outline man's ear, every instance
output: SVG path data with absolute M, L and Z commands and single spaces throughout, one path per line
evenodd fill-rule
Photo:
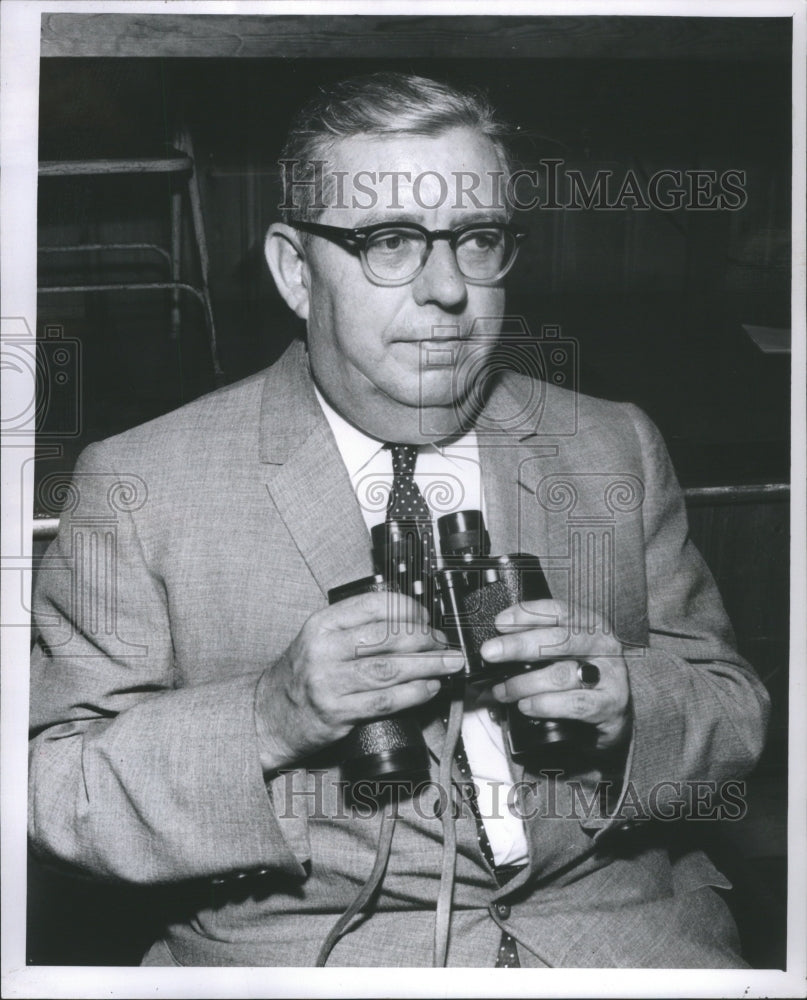
M 264 246 L 264 252 L 268 266 L 278 289 L 288 306 L 304 321 L 308 319 L 309 305 L 308 278 L 308 269 L 297 231 L 292 227 L 282 223 L 274 223 L 268 230 Z

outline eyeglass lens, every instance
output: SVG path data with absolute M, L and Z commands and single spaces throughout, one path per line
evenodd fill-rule
M 404 227 L 396 227 L 374 233 L 367 242 L 364 253 L 367 265 L 373 274 L 384 280 L 400 280 L 416 273 L 425 261 L 428 245 L 426 237 L 417 230 Z M 497 277 L 508 266 L 515 247 L 515 241 L 510 233 L 494 228 L 481 227 L 466 231 L 456 242 L 455 254 L 459 271 L 466 277 L 479 280 L 489 280 Z

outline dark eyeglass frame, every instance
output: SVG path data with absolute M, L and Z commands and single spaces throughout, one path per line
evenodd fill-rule
M 289 224 L 302 231 L 328 239 L 350 252 L 359 255 L 364 273 L 371 283 L 384 287 L 396 287 L 411 283 L 421 273 L 427 262 L 436 240 L 447 240 L 456 259 L 457 245 L 462 236 L 473 230 L 496 229 L 508 234 L 515 240 L 511 257 L 504 268 L 493 277 L 482 279 L 469 277 L 457 266 L 466 283 L 485 286 L 494 285 L 506 275 L 515 263 L 520 245 L 527 238 L 528 232 L 510 223 L 496 222 L 472 222 L 451 230 L 429 230 L 417 223 L 405 222 L 389 222 L 354 228 L 346 228 L 293 219 Z M 372 271 L 366 259 L 367 244 L 373 235 L 386 231 L 395 231 L 402 229 L 415 230 L 425 238 L 425 248 L 420 265 L 412 274 L 402 279 L 382 279 Z

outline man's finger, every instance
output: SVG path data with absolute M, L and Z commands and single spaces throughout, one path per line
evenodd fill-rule
M 320 611 L 320 622 L 323 627 L 335 629 L 350 629 L 360 625 L 375 622 L 408 622 L 416 624 L 428 625 L 429 617 L 425 608 L 417 601 L 403 594 L 383 591 L 360 594 L 340 601 Z
M 517 700 L 517 708 L 526 716 L 536 718 L 569 719 L 595 723 L 600 723 L 608 712 L 611 700 L 606 694 L 595 689 L 578 689 L 573 691 L 551 692 L 531 696 Z
M 355 722 L 364 722 L 389 716 L 424 703 L 434 697 L 441 689 L 440 681 L 435 679 L 419 679 L 384 689 L 368 692 L 357 693 L 350 700 L 350 713 Z
M 544 658 L 570 658 L 573 654 L 571 647 L 572 637 L 567 629 L 560 627 L 520 630 L 488 640 L 481 646 L 480 653 L 485 660 L 492 663 L 505 662 L 527 662 Z
M 419 680 L 438 679 L 457 672 L 462 669 L 464 662 L 463 655 L 455 651 L 437 651 L 407 655 L 388 655 L 356 659 L 350 665 L 350 671 L 345 676 L 345 690 L 349 693 L 382 690 Z
M 500 702 L 513 702 L 525 697 L 551 692 L 574 690 L 581 688 L 578 676 L 578 660 L 559 660 L 535 668 L 507 679 L 493 686 L 492 691 L 494 697 Z
M 564 627 L 555 628 L 526 629 L 487 640 L 482 646 L 480 652 L 485 660 L 492 663 L 505 662 L 529 662 L 547 658 L 560 659 L 604 657 L 621 654 L 621 646 L 614 637 L 601 632 L 574 634 Z
M 433 650 L 448 650 L 448 644 L 443 633 L 431 629 L 423 624 L 382 621 L 359 625 L 351 629 L 344 629 L 327 639 L 330 649 L 337 650 L 339 659 L 351 659 L 387 654 L 423 652 Z
M 569 607 L 563 602 L 552 599 L 542 599 L 531 601 L 522 601 L 506 609 L 496 616 L 494 623 L 498 629 L 502 630 L 511 627 L 545 628 L 562 627 L 568 624 L 570 616 Z

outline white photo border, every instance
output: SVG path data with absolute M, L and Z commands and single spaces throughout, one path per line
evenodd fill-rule
M 457 996 L 728 997 L 803 996 L 807 979 L 805 955 L 807 892 L 807 826 L 804 763 L 807 759 L 807 685 L 805 681 L 805 547 L 805 425 L 805 158 L 805 5 L 797 0 L 663 0 L 581 0 L 577 2 L 503 2 L 496 5 L 438 0 L 377 2 L 236 0 L 134 0 L 113 3 L 102 0 L 6 0 L 0 8 L 1 54 L 0 214 L 2 218 L 1 298 L 3 336 L 20 329 L 36 330 L 36 208 L 40 18 L 43 13 L 292 15 L 382 14 L 389 15 L 599 15 L 713 17 L 791 17 L 793 22 L 793 150 L 792 413 L 790 762 L 788 835 L 789 865 L 787 970 L 541 970 L 509 970 L 505 980 L 494 970 L 401 970 L 353 969 L 182 969 L 164 968 L 26 967 L 25 949 L 27 720 L 29 639 L 26 624 L 29 605 L 32 511 L 22 508 L 20 497 L 33 494 L 33 418 L 30 435 L 3 441 L 2 569 L 14 585 L 2 587 L 2 720 L 2 994 L 6 997 L 210 997 Z M 3 415 L 15 414 L 32 392 L 30 372 L 2 368 Z

